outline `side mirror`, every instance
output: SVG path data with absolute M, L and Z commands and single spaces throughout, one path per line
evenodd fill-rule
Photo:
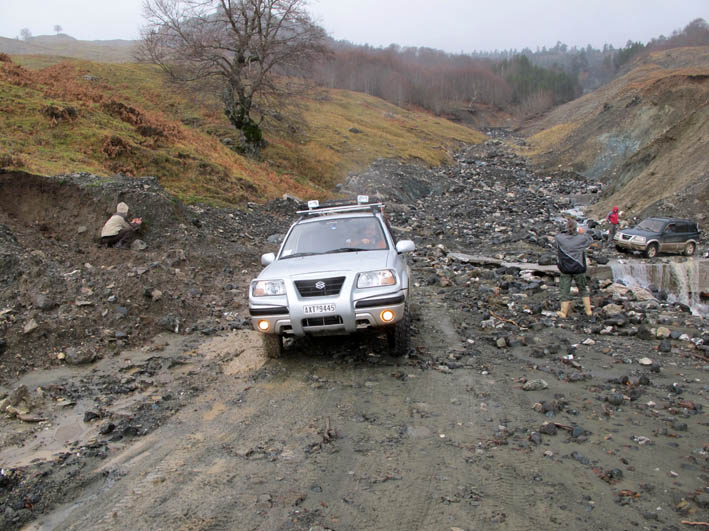
M 267 266 L 273 262 L 275 261 L 275 254 L 273 253 L 266 253 L 261 256 L 261 263 L 263 266 Z
M 416 248 L 414 242 L 410 240 L 402 240 L 396 243 L 396 249 L 398 253 L 402 253 L 413 252 Z

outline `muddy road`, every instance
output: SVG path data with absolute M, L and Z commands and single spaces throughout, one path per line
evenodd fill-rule
M 30 529 L 572 529 L 668 529 L 690 519 L 690 504 L 679 492 L 701 491 L 706 456 L 700 445 L 707 425 L 694 421 L 662 436 L 657 426 L 667 426 L 666 414 L 651 406 L 610 408 L 596 383 L 628 373 L 629 344 L 618 338 L 578 349 L 576 359 L 583 360 L 585 379 L 579 382 L 554 374 L 550 367 L 565 367 L 562 352 L 542 362 L 529 356 L 529 346 L 501 350 L 484 340 L 459 337 L 460 315 L 452 311 L 437 288 L 421 286 L 413 299 L 416 352 L 403 360 L 388 356 L 383 338 L 330 339 L 293 343 L 284 359 L 266 360 L 256 332 L 239 331 L 211 338 L 164 335 L 152 342 L 160 347 L 120 355 L 138 368 L 145 359 L 165 361 L 143 394 L 159 403 L 185 376 L 197 390 L 186 405 L 154 431 L 126 445 L 109 443 L 106 457 L 90 460 L 70 481 L 59 507 L 26 527 Z M 663 401 L 677 374 L 657 375 L 643 402 Z M 546 345 L 568 332 L 563 329 L 537 330 L 528 341 Z M 577 434 L 559 427 L 557 435 L 539 434 L 539 426 L 550 420 L 560 426 L 583 427 Z M 534 404 L 557 401 L 556 415 L 542 415 Z M 524 392 L 523 381 L 547 381 L 550 388 Z M 685 501 L 685 517 L 675 509 Z
M 558 280 L 553 273 L 553 237 L 560 214 L 580 197 L 593 197 L 600 188 L 575 175 L 537 175 L 495 140 L 462 152 L 449 168 L 426 169 L 383 160 L 339 190 L 345 194 L 365 192 L 384 201 L 399 239 L 414 238 L 418 249 L 411 257 L 414 279 L 412 348 L 405 357 L 391 357 L 385 338 L 369 335 L 292 342 L 281 360 L 266 359 L 257 333 L 248 326 L 245 290 L 259 269 L 258 255 L 273 250 L 297 207 L 288 199 L 240 211 L 181 205 L 163 196 L 154 180 L 118 181 L 105 185 L 83 176 L 25 183 L 23 189 L 4 188 L 32 201 L 0 205 L 0 295 L 0 492 L 2 529 L 356 530 L 593 529 L 689 529 L 709 523 L 709 441 L 706 417 L 709 331 L 705 319 L 661 289 L 637 289 L 595 277 L 590 283 L 595 316 L 584 316 L 579 301 L 567 320 L 558 319 Z M 109 214 L 116 197 L 125 198 L 147 221 L 146 250 L 108 250 L 89 245 L 88 231 L 70 225 L 68 215 L 77 208 L 96 226 Z M 591 255 L 592 264 L 622 258 L 612 248 Z M 33 220 L 39 210 L 55 222 L 50 228 Z M 689 271 L 692 260 L 660 256 L 655 262 L 675 260 Z M 481 264 L 465 259 L 473 254 L 492 257 Z M 56 209 L 57 199 L 72 208 Z

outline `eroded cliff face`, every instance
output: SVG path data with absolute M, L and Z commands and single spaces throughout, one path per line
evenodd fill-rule
M 574 171 L 605 184 L 604 196 L 589 211 L 600 216 L 613 205 L 620 205 L 629 214 L 640 216 L 664 214 L 696 218 L 700 223 L 706 219 L 706 205 L 709 198 L 709 177 L 707 173 L 707 155 L 709 148 L 709 47 L 696 47 L 657 52 L 636 62 L 627 73 L 608 85 L 556 109 L 541 120 L 525 129 L 528 139 L 525 149 L 537 168 L 549 171 L 561 169 Z

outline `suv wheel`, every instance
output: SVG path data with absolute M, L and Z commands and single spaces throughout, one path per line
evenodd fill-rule
M 687 256 L 691 256 L 695 253 L 696 247 L 695 243 L 693 242 L 688 242 L 685 246 L 684 250 L 684 254 Z
M 645 256 L 648 258 L 654 258 L 657 254 L 658 250 L 658 246 L 656 243 L 653 243 L 649 244 L 645 251 Z
M 262 334 L 263 347 L 268 358 L 278 358 L 282 357 L 283 353 L 283 338 L 281 335 L 269 334 Z
M 403 318 L 387 331 L 387 337 L 389 345 L 393 355 L 398 357 L 407 354 L 409 347 L 410 323 L 410 316 L 407 302 L 404 307 L 404 314 Z

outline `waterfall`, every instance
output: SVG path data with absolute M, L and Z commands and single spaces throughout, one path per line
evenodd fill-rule
M 701 285 L 702 275 L 700 269 L 700 260 L 688 259 L 689 260 L 654 263 L 648 263 L 637 261 L 619 261 L 610 263 L 614 282 L 619 282 L 631 288 L 635 287 L 646 288 L 654 293 L 665 292 L 670 302 L 676 302 L 689 306 L 693 315 L 709 315 L 709 305 L 702 303 L 700 293 L 709 290 L 709 286 Z

